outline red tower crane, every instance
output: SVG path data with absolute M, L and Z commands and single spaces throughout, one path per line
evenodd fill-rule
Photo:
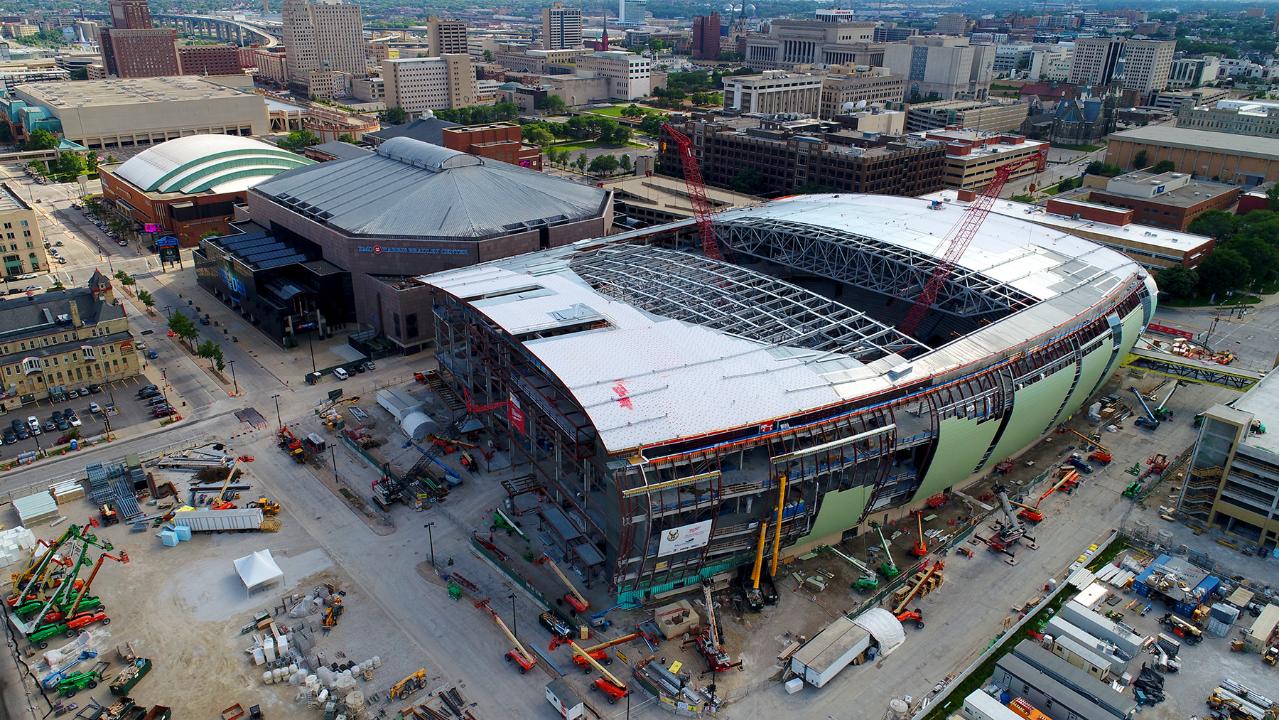
M 700 236 L 704 255 L 709 258 L 719 260 L 723 257 L 714 234 L 711 220 L 712 208 L 706 194 L 699 164 L 693 152 L 693 144 L 691 138 L 670 124 L 663 124 L 664 131 L 669 134 L 678 147 L 686 187 Z
M 913 337 L 920 323 L 924 319 L 943 286 L 989 214 L 992 206 L 1014 171 L 1028 164 L 1042 162 L 1042 156 L 1037 154 L 998 167 L 992 179 L 966 208 L 961 218 L 948 232 L 934 252 L 940 259 L 905 318 L 898 326 L 898 330 L 904 334 Z

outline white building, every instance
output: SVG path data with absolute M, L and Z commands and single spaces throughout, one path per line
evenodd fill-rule
M 642 25 L 647 21 L 648 11 L 648 4 L 647 0 L 618 0 L 618 8 L 619 24 L 628 25 Z
M 320 70 L 347 74 L 356 77 L 369 75 L 360 7 L 355 4 L 325 0 L 314 4 L 306 0 L 286 0 L 282 9 L 282 34 L 285 45 L 286 63 L 290 83 L 309 86 L 312 72 Z
M 791 73 L 774 70 L 755 75 L 725 77 L 723 81 L 724 89 L 724 106 L 726 110 L 735 110 L 744 113 L 763 113 L 767 114 L 794 113 L 817 116 L 822 99 L 823 77 L 818 75 Z
M 1176 46 L 1176 40 L 1135 40 L 1131 39 L 1126 42 L 1124 50 L 1124 76 L 1122 85 L 1125 89 L 1138 91 L 1144 97 L 1167 88 Z
M 426 110 L 463 107 L 475 104 L 477 91 L 475 77 L 469 56 L 462 54 L 431 58 L 415 58 L 389 59 L 382 64 L 382 76 L 387 107 L 398 107 L 411 114 L 419 114 Z
M 643 56 L 623 51 L 601 51 L 582 56 L 576 62 L 580 74 L 593 74 L 607 80 L 610 99 L 621 100 L 635 100 L 648 96 L 651 92 L 651 60 Z
M 1105 85 L 1113 79 L 1119 64 L 1124 42 L 1123 38 L 1101 37 L 1076 38 L 1069 78 L 1069 82 L 1076 85 L 1095 86 Z
M 885 47 L 883 65 L 889 68 L 892 73 L 906 78 L 905 98 L 929 98 L 945 100 L 958 99 L 983 99 L 987 96 L 993 76 L 995 45 L 972 45 L 966 39 L 941 36 L 910 37 L 906 42 L 890 44 Z
M 1013 43 L 1011 44 L 1000 44 L 996 46 L 993 69 L 997 73 L 1014 73 L 1022 69 L 1028 69 L 1035 47 L 1029 43 Z
M 1210 55 L 1199 58 L 1185 58 L 1175 59 L 1172 64 L 1168 80 L 1168 89 L 1186 89 L 1208 84 L 1215 82 L 1221 69 L 1220 57 Z
M 1074 51 L 1073 43 L 1037 47 L 1032 53 L 1028 73 L 1028 79 L 1034 81 L 1040 80 L 1065 82 L 1069 80 Z
M 828 22 L 824 20 L 771 20 L 767 35 L 749 35 L 746 40 L 745 66 L 758 70 L 791 70 L 797 65 L 881 65 L 878 56 L 883 46 L 873 42 L 876 24 L 867 22 Z
M 567 7 L 558 2 L 550 7 L 542 9 L 542 45 L 545 50 L 555 50 L 580 48 L 582 44 L 582 31 L 583 25 L 581 8 Z

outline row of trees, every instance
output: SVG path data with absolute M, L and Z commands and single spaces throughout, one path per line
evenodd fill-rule
M 481 105 L 451 109 L 443 109 L 434 111 L 434 115 L 441 120 L 466 125 L 513 120 L 519 115 L 519 108 L 514 103 L 502 102 L 489 106 Z
M 223 351 L 220 345 L 212 340 L 206 340 L 195 346 L 194 342 L 199 336 L 199 331 L 194 320 L 180 311 L 174 313 L 169 320 L 168 328 L 200 358 L 209 360 L 212 369 L 220 371 L 225 367 L 225 360 Z
M 571 151 L 552 147 L 546 151 L 547 160 L 553 165 L 568 168 L 572 168 L 582 173 L 589 172 L 596 175 L 610 176 L 619 172 L 630 172 L 634 166 L 632 158 L 627 154 L 616 156 L 609 154 L 602 154 L 592 159 L 588 159 L 587 153 L 582 152 L 574 156 Z
M 521 128 L 522 139 L 532 144 L 547 146 L 559 140 L 597 140 L 605 144 L 618 145 L 624 144 L 630 139 L 631 129 L 613 119 L 595 115 L 577 115 L 564 122 L 537 121 L 524 124 Z
M 1220 296 L 1233 291 L 1258 290 L 1279 283 L 1279 185 L 1267 192 L 1269 209 L 1253 211 L 1241 216 L 1216 210 L 1204 213 L 1189 226 L 1188 231 L 1217 238 L 1217 244 L 1212 253 L 1195 269 L 1172 267 L 1160 271 L 1157 278 L 1160 289 L 1176 298 Z

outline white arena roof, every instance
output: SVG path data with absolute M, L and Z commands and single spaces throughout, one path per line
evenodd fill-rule
M 222 193 L 243 191 L 281 172 L 312 164 L 312 160 L 251 138 L 220 134 L 198 134 L 170 140 L 147 149 L 115 168 L 114 174 L 145 192 L 194 194 L 203 192 Z
M 1145 281 L 1153 292 L 1153 282 L 1141 267 L 1123 255 L 1055 229 L 992 213 L 958 264 L 957 276 L 989 278 L 1030 298 L 1018 310 L 940 348 L 930 349 L 852 308 L 747 268 L 652 246 L 625 244 L 619 235 L 418 278 L 470 304 L 519 341 L 563 383 L 588 414 L 604 446 L 613 453 L 787 417 L 957 371 L 1011 352 L 1092 310 L 1112 293 Z M 964 210 L 949 204 L 935 210 L 923 199 L 862 195 L 808 195 L 718 214 L 715 221 L 720 234 L 783 224 L 809 236 L 827 235 L 936 257 L 937 246 Z

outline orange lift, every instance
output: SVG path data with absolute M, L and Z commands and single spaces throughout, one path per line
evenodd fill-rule
M 917 530 L 918 532 L 917 541 L 911 551 L 914 556 L 922 558 L 929 553 L 922 525 L 923 512 L 919 511 L 914 511 L 917 521 Z
M 536 666 L 536 661 L 533 656 L 510 630 L 504 622 L 490 606 L 488 598 L 475 603 L 476 607 L 486 611 L 498 626 L 513 647 L 503 655 L 508 662 L 512 662 L 516 664 L 522 675 Z
M 589 609 L 589 603 L 557 565 L 549 556 L 544 554 L 536 563 L 548 566 L 568 590 L 562 599 L 571 606 L 575 613 L 583 613 Z
M 1059 489 L 1068 489 L 1077 483 L 1079 476 L 1077 471 L 1071 469 L 1058 482 L 1054 484 L 1039 497 L 1033 505 L 1029 505 L 1010 501 L 1011 504 L 1021 509 L 1017 516 L 1025 521 L 1037 524 L 1044 520 L 1045 516 L 1039 508 L 1043 501 Z

